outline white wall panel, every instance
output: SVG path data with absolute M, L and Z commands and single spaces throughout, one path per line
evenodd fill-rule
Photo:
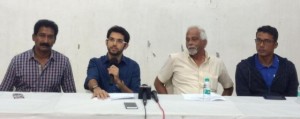
M 185 33 L 188 26 L 197 25 L 204 27 L 207 30 L 208 40 L 207 52 L 214 54 L 219 53 L 221 58 L 223 59 L 233 80 L 235 71 L 236 65 L 240 60 L 256 53 L 254 41 L 256 29 L 260 26 L 265 25 L 271 25 L 276 27 L 279 32 L 279 47 L 274 51 L 287 58 L 295 63 L 297 69 L 299 69 L 300 59 L 298 51 L 299 46 L 300 18 L 300 0 L 290 0 L 286 1 L 280 0 L 0 0 L 0 39 L 1 43 L 0 52 L 0 81 L 2 81 L 9 63 L 13 56 L 31 48 L 34 43 L 31 38 L 33 31 L 33 27 L 36 21 L 44 18 L 53 20 L 59 25 L 59 32 L 56 43 L 53 48 L 69 57 L 71 61 L 78 92 L 84 92 L 83 83 L 86 76 L 86 71 L 89 59 L 93 57 L 99 57 L 107 52 L 105 44 L 106 31 L 113 25 L 119 25 L 125 27 L 129 32 L 131 36 L 129 47 L 125 52 L 125 55 L 137 61 L 140 65 L 141 69 L 142 83 L 146 83 L 152 85 L 154 79 L 170 53 L 179 52 L 183 49 L 185 50 Z

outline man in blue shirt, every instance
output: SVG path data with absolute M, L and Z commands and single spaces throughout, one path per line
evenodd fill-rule
M 110 96 L 108 93 L 118 93 L 122 92 L 127 93 L 137 93 L 139 89 L 140 85 L 140 69 L 138 64 L 133 60 L 123 55 L 123 50 L 127 49 L 130 38 L 129 33 L 123 28 L 119 26 L 114 26 L 109 29 L 107 34 L 106 45 L 108 50 L 107 54 L 98 58 L 92 58 L 89 62 L 87 73 L 87 77 L 85 81 L 84 88 L 89 90 L 93 92 L 93 97 L 104 99 Z
M 241 61 L 237 66 L 236 73 L 236 92 L 238 96 L 261 96 L 265 95 L 280 96 L 297 96 L 297 89 L 299 84 L 295 67 L 293 63 L 285 58 L 283 58 L 273 52 L 278 46 L 277 38 L 278 40 L 278 32 L 276 28 L 269 26 L 263 26 L 257 29 L 256 36 L 255 40 L 257 53 L 250 57 L 246 59 Z

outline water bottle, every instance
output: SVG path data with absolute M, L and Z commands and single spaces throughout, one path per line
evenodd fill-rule
M 209 78 L 205 78 L 204 83 L 204 85 L 203 94 L 205 98 L 209 97 L 211 93 L 210 85 L 210 81 Z

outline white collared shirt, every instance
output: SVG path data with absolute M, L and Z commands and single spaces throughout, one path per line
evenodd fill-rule
M 212 56 L 208 56 L 207 52 L 205 52 L 205 60 L 199 67 L 190 56 L 186 50 L 185 52 L 175 53 L 170 55 L 167 61 L 160 71 L 158 75 L 159 80 L 163 83 L 167 83 L 171 81 L 173 86 L 172 89 L 174 94 L 195 93 L 202 93 L 203 91 L 204 79 L 206 77 L 210 79 L 210 87 L 212 92 L 217 92 L 218 84 L 219 81 L 223 88 L 228 88 L 233 87 L 233 83 L 227 72 L 226 68 L 222 60 L 218 58 Z

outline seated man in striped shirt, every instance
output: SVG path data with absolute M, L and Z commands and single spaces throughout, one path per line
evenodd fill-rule
M 76 92 L 74 80 L 70 63 L 68 58 L 60 53 L 56 51 L 52 50 L 52 46 L 54 45 L 58 31 L 58 27 L 53 21 L 47 20 L 39 20 L 34 27 L 34 32 L 32 38 L 35 43 L 33 48 L 20 54 L 16 56 L 12 59 L 5 76 L 0 86 L 0 91 L 12 91 L 14 90 L 20 92 L 61 92 L 62 89 L 65 92 Z

